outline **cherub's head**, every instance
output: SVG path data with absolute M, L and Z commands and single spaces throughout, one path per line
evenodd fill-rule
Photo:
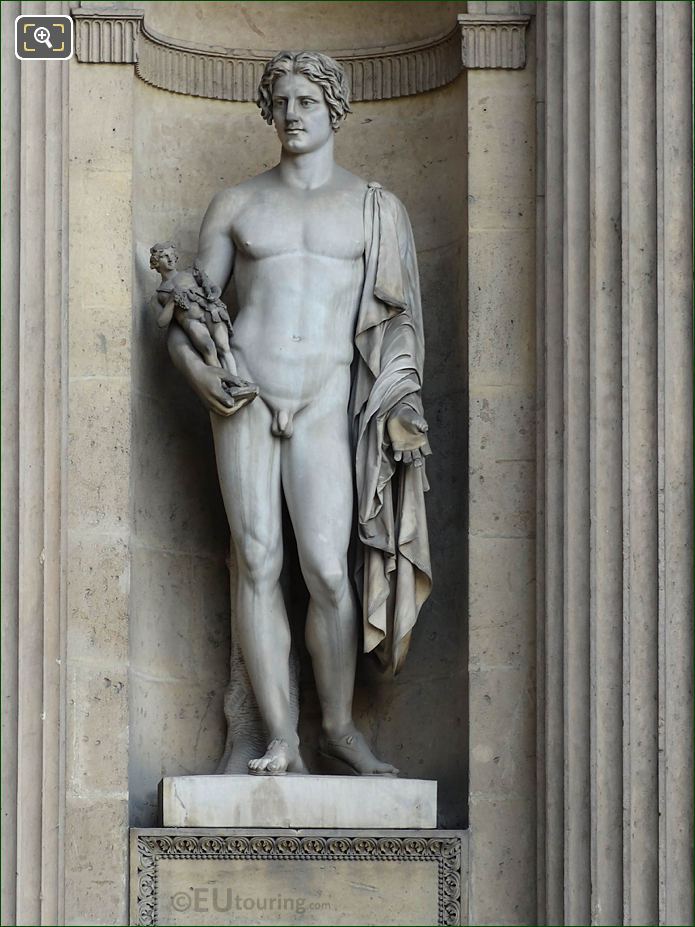
M 163 270 L 170 271 L 175 269 L 178 259 L 176 248 L 173 242 L 169 242 L 158 243 L 152 246 L 150 250 L 150 268 L 161 272 Z
M 308 51 L 296 52 L 282 51 L 267 63 L 258 88 L 257 104 L 265 121 L 269 124 L 274 124 L 283 148 L 297 154 L 318 148 L 337 130 L 349 112 L 349 88 L 343 67 L 335 60 L 321 53 Z

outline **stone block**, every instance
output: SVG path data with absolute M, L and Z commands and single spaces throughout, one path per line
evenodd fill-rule
M 130 384 L 124 379 L 73 380 L 70 385 L 70 401 L 68 439 L 69 526 L 121 533 L 127 527 L 129 512 L 130 442 Z
M 437 823 L 437 781 L 381 777 L 288 775 L 284 776 L 235 775 L 167 777 L 161 783 L 162 821 L 163 827 L 363 828 L 435 828 Z
M 70 329 L 80 324 L 80 317 L 94 305 L 112 306 L 128 321 L 131 313 L 132 247 L 130 230 L 132 223 L 132 179 L 129 171 L 99 170 L 74 164 L 70 171 L 70 269 L 69 292 L 71 309 L 69 323 Z M 71 331 L 71 341 L 76 337 Z
M 132 550 L 133 587 L 131 609 L 132 665 L 153 677 L 203 683 L 212 681 L 217 685 L 228 675 L 230 612 L 228 570 L 223 560 L 155 548 L 134 543 Z
M 471 795 L 470 885 L 469 908 L 470 921 L 480 927 L 496 927 L 500 925 L 527 925 L 536 923 L 536 860 L 535 805 L 532 799 L 485 797 Z
M 470 729 L 469 733 L 470 781 L 470 793 L 495 794 L 511 793 L 517 797 L 533 794 L 535 780 L 535 690 L 532 683 L 532 667 L 483 669 L 472 667 L 470 671 Z
M 128 718 L 127 677 L 122 667 L 98 667 L 74 662 L 69 666 L 67 677 L 67 730 L 66 757 L 68 793 L 76 797 L 98 798 L 102 793 L 127 795 L 128 785 Z
M 535 461 L 511 461 L 502 463 L 493 462 L 470 464 L 470 495 L 469 504 L 470 532 L 471 536 L 533 538 L 535 533 L 535 511 L 533 494 L 535 486 Z
M 470 400 L 469 459 L 469 535 L 491 537 L 534 537 L 536 528 L 535 497 L 535 400 L 530 394 L 511 388 L 476 388 L 472 389 Z
M 83 294 L 78 300 L 76 290 L 69 330 L 69 355 L 70 373 L 72 377 L 127 377 L 130 371 L 131 329 L 130 311 L 127 302 L 127 293 L 124 289 L 120 307 L 89 304 L 89 294 Z
M 513 230 L 526 230 L 531 232 L 535 229 L 536 217 L 536 202 L 535 198 L 513 193 L 509 195 L 468 192 L 468 206 L 469 228 L 476 231 Z
M 148 674 L 146 666 L 131 666 L 129 681 L 131 706 L 129 778 L 135 821 L 150 825 L 157 821 L 157 784 L 163 776 L 214 774 L 223 752 L 226 730 L 222 706 L 223 692 L 227 682 L 227 674 L 215 684 L 210 680 L 199 683 L 189 679 L 161 678 Z
M 478 199 L 494 197 L 523 197 L 531 201 L 535 196 L 535 169 L 536 115 L 534 90 L 525 85 L 526 72 L 522 71 L 511 77 L 503 72 L 496 71 L 485 74 L 480 71 L 469 77 L 468 112 L 469 126 L 468 148 L 469 152 L 469 194 Z
M 508 667 L 519 669 L 533 665 L 535 657 L 535 540 L 522 538 L 489 538 L 472 536 L 469 541 L 469 663 L 473 668 Z
M 470 424 L 469 449 L 472 462 L 488 459 L 492 460 L 528 462 L 535 459 L 536 447 L 536 397 L 532 391 L 507 387 L 487 387 L 476 385 L 470 392 Z
M 66 927 L 92 927 L 127 923 L 128 822 L 128 798 L 106 798 L 91 800 L 77 798 L 68 794 L 65 809 L 65 922 Z
M 142 546 L 219 559 L 224 558 L 229 548 L 229 531 L 219 488 L 214 456 L 214 449 L 208 416 L 189 389 L 184 406 L 176 407 L 163 396 L 138 393 L 133 408 L 133 437 L 135 449 L 133 464 L 135 487 L 133 522 L 134 534 Z M 170 368 L 169 375 L 179 377 L 178 373 Z
M 76 532 L 71 533 L 68 558 L 68 585 L 69 649 L 71 656 L 92 661 L 98 660 L 111 664 L 125 664 L 128 659 L 128 625 L 130 582 L 130 563 L 127 540 L 113 535 Z
M 512 385 L 532 388 L 535 383 L 535 253 L 534 236 L 526 231 L 472 230 L 469 239 L 469 371 L 471 387 L 494 385 Z
M 87 164 L 94 168 L 130 171 L 132 163 L 133 125 L 132 105 L 133 87 L 136 80 L 132 69 L 114 65 L 100 65 L 96 68 L 73 61 L 70 65 L 70 129 L 69 136 L 71 165 Z

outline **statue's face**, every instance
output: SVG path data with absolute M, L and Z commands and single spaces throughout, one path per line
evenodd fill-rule
M 288 74 L 279 78 L 273 86 L 273 121 L 282 146 L 288 152 L 299 154 L 314 151 L 322 147 L 333 135 L 329 110 L 321 87 L 300 74 Z
M 158 269 L 172 270 L 175 268 L 177 261 L 177 257 L 173 249 L 166 249 L 158 253 L 157 257 Z

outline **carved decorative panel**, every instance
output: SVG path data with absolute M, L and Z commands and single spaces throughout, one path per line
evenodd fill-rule
M 210 914 L 217 916 L 219 923 L 235 924 L 234 896 L 242 919 L 249 916 L 248 901 L 264 892 L 264 900 L 289 900 L 288 895 L 299 896 L 305 906 L 304 911 L 288 911 L 308 917 L 311 924 L 380 923 L 414 889 L 413 901 L 430 905 L 432 919 L 426 922 L 455 926 L 467 922 L 467 834 L 453 831 L 325 831 L 226 829 L 171 829 L 131 830 L 131 923 L 139 925 L 210 923 Z M 275 923 L 264 906 L 254 923 Z M 230 895 L 232 885 L 245 894 L 241 897 Z

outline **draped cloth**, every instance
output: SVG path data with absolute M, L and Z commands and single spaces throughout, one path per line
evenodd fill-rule
M 397 674 L 403 664 L 420 608 L 431 592 L 432 581 L 424 495 L 428 487 L 424 468 L 395 461 L 385 426 L 390 412 L 403 402 L 422 415 L 421 390 L 424 355 L 424 341 L 417 261 L 412 231 L 406 211 L 398 199 L 375 183 L 370 183 L 365 196 L 364 217 L 366 242 L 364 283 L 355 331 L 356 367 L 353 379 L 350 407 L 355 452 L 359 549 L 356 570 L 357 589 L 361 591 L 364 631 L 364 651 L 375 653 L 384 667 Z M 428 443 L 420 451 L 430 454 Z

